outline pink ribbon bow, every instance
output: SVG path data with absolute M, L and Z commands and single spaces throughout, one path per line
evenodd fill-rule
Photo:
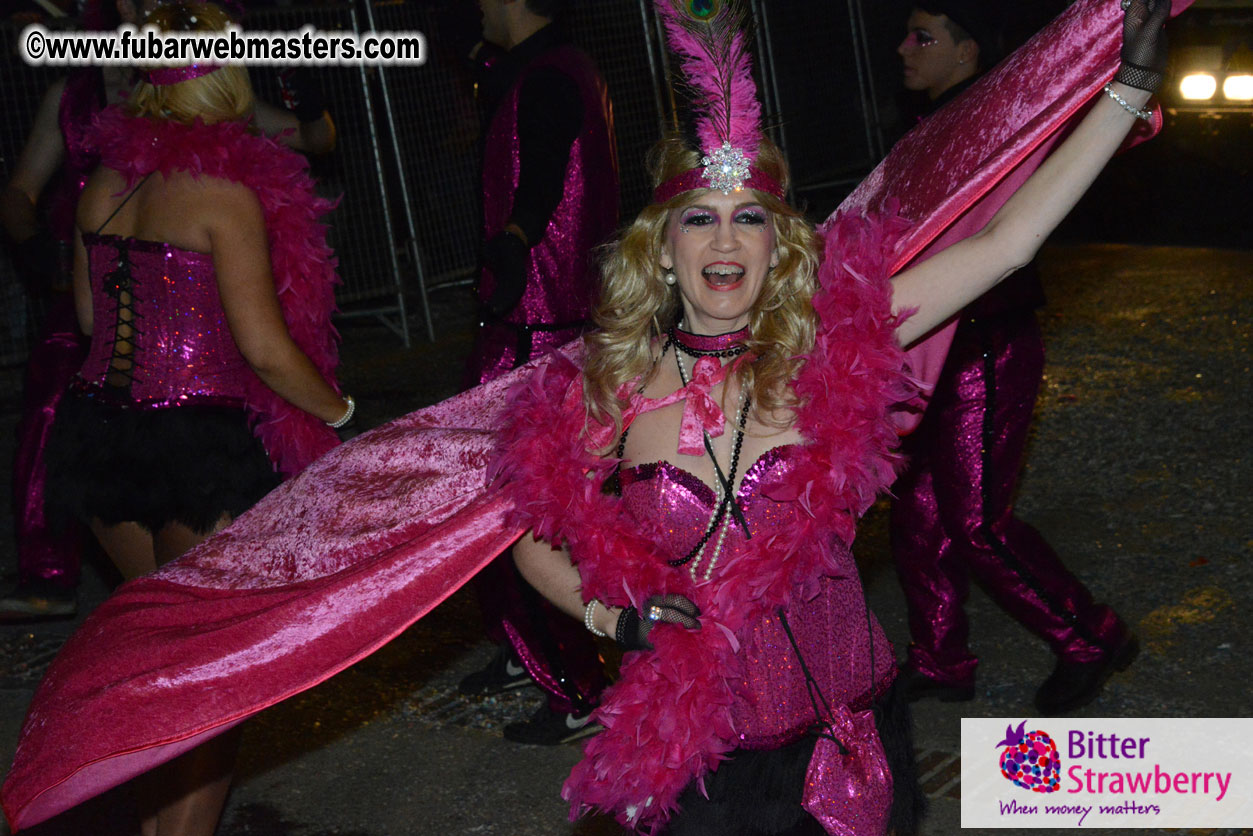
M 682 390 L 686 395 L 679 436 L 678 452 L 684 455 L 699 456 L 704 454 L 703 434 L 707 433 L 711 437 L 718 437 L 724 432 L 725 416 L 721 408 L 710 395 L 711 388 L 725 378 L 728 370 L 715 357 L 702 357 L 695 362 L 691 382 Z
M 699 456 L 704 454 L 702 434 L 706 433 L 711 437 L 718 437 L 724 432 L 726 417 L 720 406 L 710 395 L 711 389 L 721 382 L 743 362 L 750 362 L 754 356 L 750 354 L 744 354 L 724 367 L 715 357 L 702 357 L 695 363 L 690 383 L 660 399 L 649 399 L 637 394 L 628 396 L 632 404 L 632 410 L 625 418 L 628 424 L 638 415 L 684 400 L 684 408 L 680 427 L 678 453 L 686 455 Z

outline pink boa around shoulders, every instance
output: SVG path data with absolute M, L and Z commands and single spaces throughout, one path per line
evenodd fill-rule
M 93 122 L 90 141 L 100 151 L 102 164 L 126 176 L 128 188 L 151 172 L 187 171 L 193 175 L 229 180 L 250 187 L 261 204 L 267 232 L 275 288 L 289 334 L 328 382 L 338 389 L 333 372 L 338 363 L 337 334 L 329 320 L 335 310 L 334 287 L 339 281 L 334 254 L 326 243 L 326 227 L 320 220 L 335 204 L 316 195 L 305 158 L 269 138 L 255 134 L 245 122 L 184 123 L 127 116 L 119 105 L 100 112 Z M 246 405 L 258 435 L 277 470 L 287 476 L 295 475 L 338 443 L 338 436 L 318 419 L 282 399 L 254 375 L 250 376 Z
M 583 595 L 616 606 L 639 605 L 650 594 L 678 592 L 695 601 L 702 611 L 701 631 L 660 624 L 650 635 L 656 651 L 626 654 L 619 681 L 606 691 L 596 717 L 606 730 L 590 740 L 562 791 L 575 817 L 589 808 L 613 813 L 621 823 L 647 833 L 664 827 L 685 787 L 704 778 L 737 745 L 732 709 L 743 672 L 737 653 L 761 619 L 793 600 L 809 600 L 817 594 L 819 578 L 839 572 L 826 551 L 812 546 L 834 534 L 847 544 L 853 540 L 856 520 L 894 477 L 896 432 L 887 411 L 912 393 L 890 310 L 887 264 L 894 242 L 906 225 L 895 216 L 836 218 L 824 228 L 825 251 L 815 303 L 823 327 L 795 385 L 803 401 L 797 426 L 809 441 L 805 466 L 786 481 L 762 486 L 771 499 L 801 503 L 801 523 L 755 537 L 749 550 L 721 568 L 713 584 L 694 585 L 687 573 L 672 566 L 618 499 L 600 490 L 617 461 L 589 451 L 603 446 L 612 431 L 589 424 L 582 402 L 582 376 L 576 364 L 557 360 L 531 377 L 514 395 L 511 426 L 504 432 L 497 471 L 510 482 L 518 508 L 516 522 L 555 544 L 566 544 L 581 575 Z M 628 421 L 641 410 L 634 403 L 624 417 Z

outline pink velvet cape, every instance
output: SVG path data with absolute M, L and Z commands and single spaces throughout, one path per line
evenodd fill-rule
M 522 533 L 504 522 L 511 509 L 502 492 L 487 490 L 486 470 L 502 421 L 506 390 L 532 371 L 534 364 L 437 405 L 400 419 L 337 448 L 271 494 L 221 534 L 156 573 L 126 584 L 84 622 L 53 663 L 32 702 L 12 768 L 0 794 L 12 827 L 26 828 L 169 759 L 265 708 L 323 681 L 386 643 L 436 606 Z M 1116 0 L 1079 0 L 1048 28 L 949 107 L 904 138 L 840 210 L 852 213 L 877 211 L 893 199 L 912 223 L 891 260 L 893 272 L 981 228 L 1116 72 L 1122 14 Z

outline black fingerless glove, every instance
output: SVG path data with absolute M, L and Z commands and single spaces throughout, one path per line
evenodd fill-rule
M 301 123 L 312 122 L 321 119 L 326 110 L 326 103 L 322 88 L 314 72 L 306 67 L 297 67 L 282 71 L 279 75 L 282 98 L 287 109 L 291 110 Z
M 495 280 L 495 288 L 490 298 L 480 299 L 489 314 L 501 319 L 515 308 L 521 300 L 525 292 L 529 259 L 529 247 L 520 238 L 503 230 L 487 242 L 484 248 L 483 259 L 484 266 L 491 271 Z
M 673 594 L 651 596 L 644 603 L 644 617 L 633 607 L 628 607 L 620 613 L 615 630 L 615 640 L 624 651 L 652 650 L 653 646 L 647 636 L 657 624 L 662 622 L 678 624 L 688 629 L 700 629 L 699 608 L 684 595 Z
M 1152 93 L 1158 89 L 1163 81 L 1167 62 L 1167 38 L 1163 26 L 1169 14 L 1171 4 L 1170 0 L 1132 0 L 1125 13 L 1123 31 L 1123 42 L 1120 54 L 1121 64 L 1114 78 L 1118 82 Z

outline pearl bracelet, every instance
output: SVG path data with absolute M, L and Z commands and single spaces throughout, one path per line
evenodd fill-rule
M 1122 97 L 1112 88 L 1112 83 L 1108 83 L 1103 88 L 1104 92 L 1124 109 L 1138 119 L 1149 121 L 1152 116 L 1152 111 L 1147 109 L 1141 109 L 1137 108 Z
M 344 396 L 348 405 L 345 414 L 340 418 L 333 422 L 326 422 L 328 426 L 334 429 L 340 429 L 349 423 L 355 415 L 355 399 L 351 396 Z
M 587 603 L 584 613 L 584 623 L 586 627 L 590 632 L 599 637 L 607 637 L 608 634 L 600 630 L 595 626 L 594 617 L 595 610 L 599 602 L 597 599 L 592 599 Z

